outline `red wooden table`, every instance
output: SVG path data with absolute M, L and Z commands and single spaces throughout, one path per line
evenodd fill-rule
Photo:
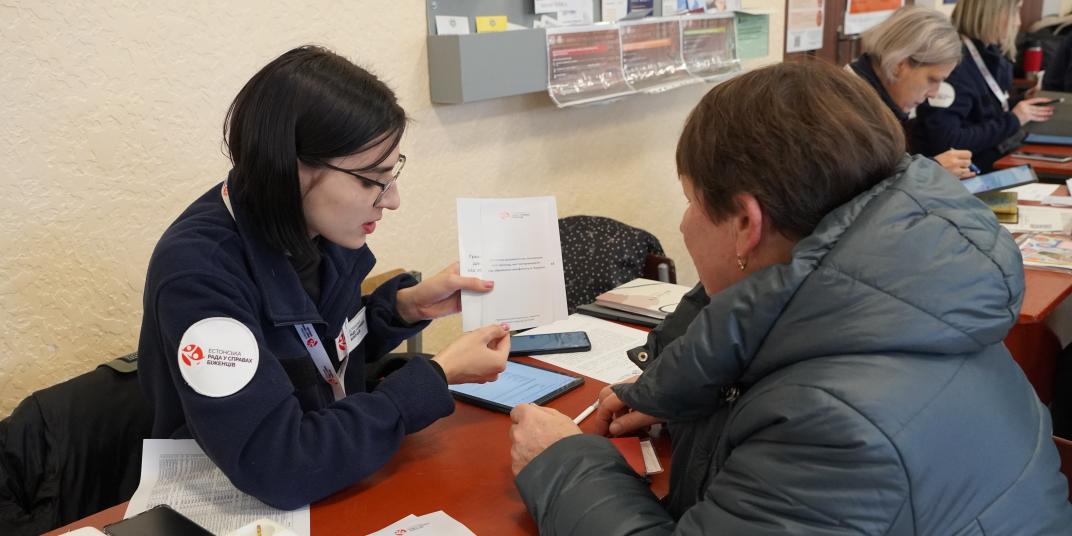
M 1040 176 L 1059 177 L 1067 178 L 1072 176 L 1072 162 L 1060 163 L 1014 157 L 1010 154 L 996 161 L 994 166 L 997 170 L 1022 165 L 1031 165 Z M 1072 146 L 1044 145 L 1037 145 L 1029 144 L 1019 148 L 1016 152 L 1029 152 L 1067 156 L 1072 156 Z
M 1046 318 L 1072 293 L 1072 273 L 1030 268 L 1025 268 L 1025 296 L 1017 324 L 1011 329 L 1005 340 L 1005 344 L 1014 358 L 1024 370 L 1043 403 L 1047 404 L 1052 400 L 1054 389 L 1054 375 L 1061 348 L 1059 339 L 1045 323 Z M 1062 184 L 1053 195 L 1068 196 L 1068 188 Z M 1026 205 L 1037 205 L 1037 202 L 1022 202 Z M 1072 148 L 1068 148 L 1071 155 Z
M 313 536 L 343 535 L 352 536 L 367 534 L 382 528 L 410 514 L 421 515 L 442 510 L 465 525 L 476 534 L 511 535 L 538 534 L 537 530 L 514 485 L 510 465 L 510 418 L 506 415 L 458 402 L 455 413 L 406 438 L 399 451 L 386 466 L 366 480 L 313 505 L 311 509 L 311 527 Z M 587 377 L 585 384 L 546 404 L 572 417 L 591 404 L 605 384 Z M 121 519 L 126 508 L 125 502 L 45 535 L 55 535 L 84 526 L 100 527 Z M 669 442 L 664 434 L 655 446 L 665 472 L 652 476 L 652 488 L 657 496 L 665 496 L 669 488 Z M 525 362 L 553 369 L 551 365 L 522 357 Z M 582 429 L 589 430 L 593 421 L 591 417 L 582 424 Z

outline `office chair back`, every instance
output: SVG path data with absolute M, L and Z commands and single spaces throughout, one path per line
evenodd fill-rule
M 136 372 L 137 354 L 131 354 L 69 380 L 36 392 L 22 401 L 9 417 L 0 422 L 0 534 L 38 534 L 69 523 L 129 499 L 139 482 L 142 440 L 151 434 L 152 409 L 141 392 Z
M 676 277 L 673 261 L 666 256 L 657 238 L 648 232 L 606 217 L 579 215 L 559 219 L 559 224 L 568 311 L 572 314 L 578 306 L 593 302 L 597 295 L 639 277 L 665 281 L 675 283 Z
M 381 285 L 391 279 L 408 271 L 400 268 L 396 268 L 382 273 L 367 277 L 361 284 L 361 290 L 363 295 L 370 294 Z M 421 333 L 418 333 L 406 341 L 406 352 L 409 353 L 419 354 L 422 350 L 423 342 Z M 412 270 L 407 272 L 418 281 L 420 281 L 422 276 L 421 272 Z
M 365 364 L 365 390 L 369 392 L 373 391 L 382 379 L 391 373 L 405 365 L 408 360 L 418 356 L 431 359 L 432 355 L 422 353 L 423 343 L 421 332 L 405 340 L 405 352 L 393 352 L 376 361 Z M 382 273 L 367 277 L 361 284 L 362 294 L 366 295 L 372 292 L 378 287 L 392 278 L 407 272 L 405 269 L 397 268 Z M 422 279 L 421 271 L 408 271 L 418 282 Z

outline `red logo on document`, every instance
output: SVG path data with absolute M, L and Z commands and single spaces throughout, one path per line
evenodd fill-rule
M 193 366 L 204 359 L 204 354 L 201 348 L 195 344 L 190 343 L 181 349 L 180 354 L 183 362 L 188 366 Z
M 511 218 L 511 213 L 508 211 L 501 211 L 498 215 L 499 219 L 503 220 L 507 220 Z
M 346 352 L 347 347 L 345 338 L 344 334 L 340 334 L 338 338 L 336 339 L 337 343 L 337 347 L 340 352 Z
M 312 348 L 317 346 L 319 342 L 318 340 L 312 337 L 311 337 L 306 340 L 306 343 L 307 347 Z

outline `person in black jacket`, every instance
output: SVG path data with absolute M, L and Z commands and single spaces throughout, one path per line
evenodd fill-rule
M 237 488 L 276 508 L 293 509 L 325 497 L 371 474 L 388 461 L 404 437 L 453 412 L 454 406 L 447 384 L 494 380 L 505 367 L 510 342 L 506 326 L 491 325 L 463 335 L 432 358 L 416 357 L 385 377 L 371 392 L 365 392 L 365 363 L 376 361 L 435 318 L 460 311 L 460 289 L 486 293 L 492 282 L 459 275 L 457 264 L 420 283 L 407 275 L 395 277 L 364 297 L 359 286 L 376 262 L 366 242 L 386 212 L 400 208 L 399 178 L 406 160 L 399 148 L 406 118 L 392 91 L 372 74 L 326 49 L 309 46 L 290 50 L 261 69 L 242 89 L 228 111 L 226 139 L 233 167 L 225 180 L 212 186 L 177 218 L 158 242 L 148 267 L 140 341 L 141 381 L 155 411 L 152 438 L 193 438 Z
M 951 16 L 963 42 L 963 60 L 940 87 L 937 95 L 917 108 L 918 119 L 910 134 L 915 149 L 928 156 L 938 155 L 954 147 L 972 151 L 975 165 L 983 171 L 991 171 L 995 161 L 1015 148 L 1023 138 L 1021 127 L 1032 121 L 1046 121 L 1053 115 L 1053 107 L 1039 105 L 1046 99 L 1038 98 L 1019 99 L 1010 95 L 1013 79 L 1012 59 L 1015 54 L 1015 35 L 1020 25 L 1021 0 L 960 0 Z
M 916 6 L 906 6 L 897 11 L 887 19 L 862 35 L 863 54 L 848 66 L 851 70 L 871 85 L 909 133 L 915 120 L 916 108 L 929 97 L 936 97 L 940 86 L 961 60 L 961 41 L 947 16 L 935 10 Z M 966 178 L 976 175 L 971 169 L 971 152 L 967 150 L 950 149 L 933 157 L 944 168 L 958 178 Z M 916 153 L 909 138 L 907 151 L 911 154 Z
M 1018 315 L 1023 296 L 1023 268 L 1017 244 L 982 203 L 930 158 L 905 156 L 903 130 L 865 82 L 831 65 L 787 62 L 747 73 L 713 88 L 689 115 L 677 147 L 677 175 L 687 203 L 679 230 L 709 301 L 692 296 L 667 321 L 677 324 L 647 356 L 648 365 L 636 380 L 603 389 L 591 434 L 585 434 L 566 416 L 550 408 L 519 404 L 512 412 L 512 468 L 521 497 L 543 535 L 834 535 L 1069 534 L 1072 516 L 1046 409 L 1002 342 Z M 667 423 L 673 445 L 669 494 L 660 501 L 604 435 L 625 433 L 657 420 Z

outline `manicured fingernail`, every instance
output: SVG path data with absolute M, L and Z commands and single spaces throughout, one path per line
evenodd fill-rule
M 483 281 L 483 284 L 484 288 L 490 289 L 494 287 L 494 282 L 492 281 Z
M 609 431 L 612 435 L 616 435 L 619 433 L 620 429 L 620 425 L 616 424 L 611 424 L 609 427 Z
M 503 330 L 508 331 L 509 331 L 510 327 L 509 324 L 505 323 L 503 323 L 499 325 Z

